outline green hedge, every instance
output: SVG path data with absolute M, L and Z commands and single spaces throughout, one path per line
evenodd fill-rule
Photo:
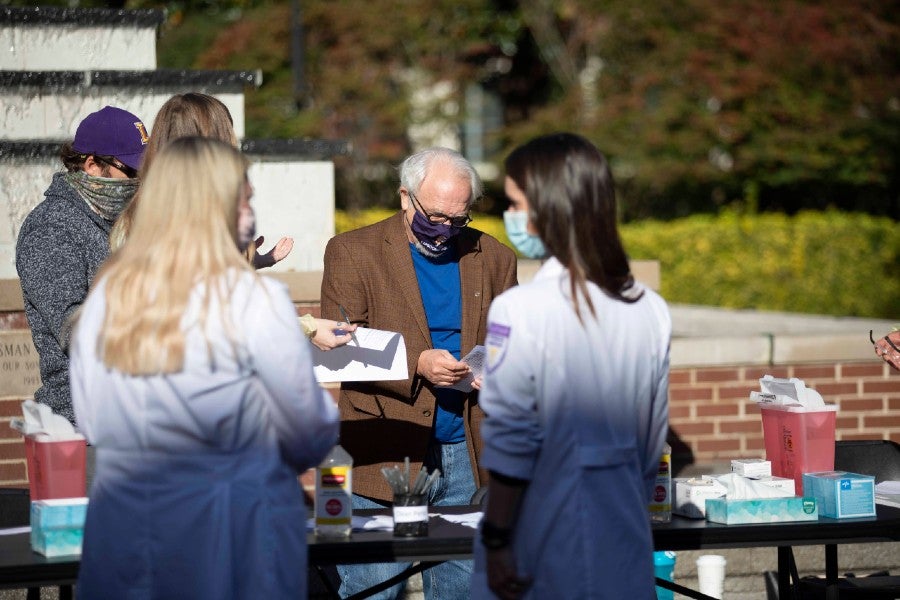
M 621 226 L 621 233 L 631 258 L 660 260 L 661 292 L 668 302 L 832 315 L 874 317 L 900 320 L 900 228 L 895 221 L 863 214 L 830 212 L 804 212 L 792 217 L 781 214 L 743 215 L 727 212 L 717 216 L 699 215 L 668 222 L 644 221 Z M 343 232 L 394 214 L 389 210 L 373 210 L 351 215 L 339 211 L 336 216 L 337 230 Z M 472 225 L 508 244 L 501 218 L 477 214 Z

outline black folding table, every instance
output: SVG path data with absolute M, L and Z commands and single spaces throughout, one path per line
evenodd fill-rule
M 653 533 L 656 550 L 694 550 L 760 547 L 778 547 L 779 596 L 784 600 L 790 598 L 792 546 L 821 545 L 825 547 L 825 570 L 829 596 L 837 598 L 838 562 L 837 548 L 841 544 L 900 541 L 900 509 L 878 505 L 876 517 L 838 520 L 820 517 L 818 521 L 739 525 L 724 525 L 674 516 L 671 523 L 654 525 Z M 417 562 L 405 577 L 444 561 L 471 558 L 474 529 L 433 516 L 429 523 L 429 536 L 420 538 L 398 538 L 388 531 L 355 531 L 348 540 L 318 539 L 313 533 L 308 535 L 310 566 L 379 562 Z M 28 534 L 0 536 L 0 588 L 34 588 L 42 586 L 61 586 L 64 598 L 77 578 L 78 557 L 46 558 L 31 551 Z M 463 514 L 480 510 L 477 506 L 431 507 L 431 513 Z M 385 511 L 357 511 L 361 515 L 385 513 Z M 657 579 L 657 584 L 668 588 L 668 582 Z M 680 586 L 675 586 L 679 593 L 685 593 Z M 703 597 L 694 591 L 692 597 Z

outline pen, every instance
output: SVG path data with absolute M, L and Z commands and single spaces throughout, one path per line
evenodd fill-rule
M 343 306 L 344 305 L 339 305 L 339 309 L 341 313 L 343 319 L 349 326 L 351 323 L 348 316 L 346 311 Z M 353 342 L 359 347 L 360 345 L 356 337 L 354 332 L 350 332 L 350 335 Z

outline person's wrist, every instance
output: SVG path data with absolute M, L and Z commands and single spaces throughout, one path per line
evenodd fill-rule
M 511 539 L 513 530 L 510 528 L 505 528 L 499 527 L 487 521 L 483 521 L 481 525 L 481 541 L 483 546 L 488 550 L 499 550 L 509 546 Z

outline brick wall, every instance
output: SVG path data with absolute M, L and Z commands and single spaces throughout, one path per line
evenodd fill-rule
M 836 438 L 840 440 L 865 439 L 889 439 L 900 443 L 900 374 L 883 363 L 870 360 L 865 362 L 845 362 L 833 364 L 766 367 L 676 368 L 670 374 L 670 430 L 677 439 L 673 445 L 676 462 L 714 463 L 740 457 L 764 457 L 761 419 L 758 407 L 748 400 L 750 391 L 759 389 L 758 379 L 767 373 L 777 377 L 798 377 L 821 393 L 826 402 L 837 404 Z M 0 486 L 27 486 L 24 449 L 19 433 L 7 427 L 10 417 L 20 414 L 21 398 L 0 397 Z
M 798 377 L 821 394 L 826 403 L 838 405 L 836 420 L 836 440 L 868 439 L 888 439 L 900 443 L 900 374 L 881 361 L 876 359 L 863 362 L 839 362 L 832 364 L 808 364 L 765 367 L 755 366 L 741 366 L 709 368 L 675 368 L 670 375 L 670 431 L 676 438 L 672 444 L 676 462 L 714 463 L 740 457 L 765 457 L 760 411 L 754 403 L 749 401 L 749 391 L 759 390 L 758 379 L 767 374 L 782 378 Z
M 837 440 L 862 439 L 889 439 L 900 443 L 900 374 L 875 357 L 865 336 L 859 333 L 873 327 L 879 331 L 888 328 L 887 323 L 855 324 L 852 335 L 786 335 L 752 334 L 704 338 L 684 336 L 673 340 L 670 382 L 670 423 L 675 467 L 689 463 L 704 465 L 728 461 L 734 457 L 764 457 L 761 417 L 755 405 L 749 401 L 749 392 L 759 388 L 758 379 L 767 373 L 777 377 L 798 377 L 820 392 L 827 403 L 837 404 L 836 435 Z M 0 486 L 27 486 L 24 451 L 20 435 L 8 427 L 10 418 L 20 414 L 20 403 L 28 394 L 0 394 Z M 30 340 L 17 280 L 0 280 L 0 336 L 13 335 Z M 279 275 L 288 286 L 300 314 L 308 312 L 319 316 L 318 295 L 322 273 L 288 273 Z M 528 281 L 536 265 L 523 260 L 520 264 L 519 281 Z M 658 268 L 642 278 L 658 282 Z M 0 359 L 0 384 L 4 379 L 4 361 Z M 703 330 L 708 331 L 713 324 L 706 318 Z M 740 316 L 729 312 L 724 318 L 732 320 Z M 0 343 L 0 357 L 6 351 Z

